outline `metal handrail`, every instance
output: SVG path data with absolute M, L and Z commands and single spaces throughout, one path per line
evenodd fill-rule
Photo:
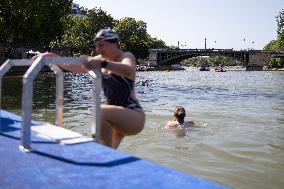
M 9 70 L 13 66 L 30 66 L 26 72 L 23 77 L 23 83 L 22 106 L 22 119 L 21 138 L 21 142 L 20 149 L 24 151 L 31 151 L 31 131 L 32 109 L 33 81 L 44 66 L 44 65 L 48 65 L 53 71 L 56 75 L 56 117 L 55 122 L 58 126 L 62 126 L 63 118 L 63 73 L 61 69 L 55 65 L 64 64 L 66 65 L 71 64 L 81 65 L 85 62 L 79 58 L 59 57 L 49 57 L 40 56 L 35 61 L 29 60 L 7 60 L 0 68 L 0 109 L 1 107 L 1 88 L 2 78 Z M 100 96 L 101 88 L 101 73 L 100 69 L 97 69 L 89 72 L 93 79 L 93 107 L 91 125 L 91 129 L 92 135 L 96 133 L 95 141 L 99 142 L 100 138 L 101 126 Z
M 1 100 L 2 94 L 2 80 L 4 76 L 12 67 L 21 66 L 30 66 L 33 62 L 32 60 L 28 59 L 9 59 L 5 61 L 0 67 L 0 118 L 1 116 L 1 102 L 2 98 Z M 3 125 L 1 123 L 1 118 L 0 121 L 0 131 L 2 131 L 2 127 Z

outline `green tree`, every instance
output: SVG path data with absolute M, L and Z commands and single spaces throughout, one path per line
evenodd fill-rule
M 85 21 L 87 26 L 87 30 L 89 33 L 89 35 L 94 37 L 99 30 L 103 28 L 110 27 L 112 28 L 115 22 L 115 19 L 109 14 L 105 11 L 103 11 L 100 7 L 99 9 L 95 8 L 93 9 L 88 11 L 87 17 L 86 17 Z
M 263 49 L 266 50 L 278 50 L 279 48 L 279 41 L 277 40 L 271 40 L 268 44 L 267 43 Z
M 277 39 L 275 40 L 271 40 L 264 48 L 264 50 L 284 50 L 284 10 L 282 10 L 276 18 L 277 24 Z M 284 66 L 284 59 L 282 58 L 273 58 L 267 62 L 266 65 L 269 68 L 283 68 Z
M 196 57 L 188 59 L 182 61 L 181 64 L 185 66 L 192 66 L 196 67 L 207 66 L 215 67 L 222 66 L 240 66 L 244 64 L 239 60 L 231 57 L 223 56 L 211 56 L 209 57 Z
M 147 43 L 148 39 L 147 28 L 146 23 L 140 20 L 141 21 L 137 21 L 133 18 L 127 17 L 120 20 L 115 24 L 114 29 L 116 30 L 120 37 L 120 44 L 122 49 L 126 51 L 130 51 L 135 54 L 136 58 L 139 58 L 144 59 L 148 54 L 148 50 Z
M 149 53 L 149 49 L 154 48 L 165 48 L 167 47 L 164 41 L 161 40 L 156 38 L 151 37 L 147 32 L 147 24 L 144 22 L 140 20 L 138 21 L 133 18 L 127 17 L 125 17 L 115 23 L 114 28 L 116 30 L 120 37 L 120 44 L 122 49 L 126 51 L 130 51 L 135 54 L 135 55 L 137 59 L 139 58 L 143 59 L 147 57 Z
M 277 34 L 278 34 L 277 38 L 279 45 L 279 50 L 284 50 L 284 10 L 282 10 L 276 18 L 278 28 L 277 29 Z
M 112 28 L 115 22 L 115 19 L 109 14 L 105 11 L 100 8 L 99 9 L 95 8 L 88 12 L 87 17 L 85 20 L 86 24 L 86 31 L 87 35 L 86 42 L 88 43 L 89 49 L 94 48 L 94 38 L 96 34 L 99 30 L 103 28 L 110 27 Z M 93 54 L 96 51 L 92 51 Z
M 50 43 L 50 47 L 55 48 L 69 49 L 68 50 L 68 54 L 75 55 L 88 53 L 88 43 L 86 43 L 87 39 L 86 24 L 83 19 L 69 15 L 69 16 L 64 19 L 65 27 L 64 35 L 61 36 L 54 40 Z
M 64 34 L 60 38 L 55 40 L 51 42 L 50 47 L 60 47 L 67 50 L 71 56 L 77 56 L 81 54 L 85 54 L 94 55 L 94 45 L 93 41 L 95 36 L 99 29 L 107 27 L 112 27 L 115 21 L 111 16 L 101 9 L 96 9 L 96 8 L 88 11 L 86 18 L 76 17 L 70 15 L 64 19 Z
M 0 8 L 0 43 L 6 46 L 30 46 L 39 48 L 48 46 L 49 42 L 57 36 L 62 35 L 62 30 L 63 26 L 61 20 L 61 18 L 71 13 L 70 7 L 72 0 L 10 0 L 1 1 Z
M 152 38 L 149 34 L 148 39 L 146 43 L 149 50 L 150 49 L 156 49 L 167 48 L 167 46 L 164 41 L 161 40 L 156 38 Z
M 283 59 L 279 58 L 273 58 L 267 62 L 265 63 L 266 67 L 271 68 L 280 68 L 284 67 L 284 63 Z M 281 49 L 280 44 L 280 40 L 271 40 L 264 48 L 264 50 L 276 50 L 276 51 Z

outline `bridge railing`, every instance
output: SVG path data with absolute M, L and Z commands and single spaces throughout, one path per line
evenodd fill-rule
M 82 65 L 84 62 L 80 59 L 76 58 L 60 57 L 46 57 L 40 56 L 34 61 L 25 59 L 21 60 L 16 59 L 8 60 L 0 67 L 0 110 L 1 108 L 1 99 L 2 79 L 5 74 L 13 67 L 18 66 L 30 66 L 26 72 L 23 77 L 22 107 L 22 115 L 21 140 L 20 149 L 28 152 L 31 148 L 31 132 L 32 110 L 33 81 L 45 65 L 49 66 L 56 75 L 56 115 L 55 122 L 58 126 L 62 126 L 63 122 L 63 82 L 64 78 L 63 75 L 63 71 L 56 65 L 65 64 Z M 99 68 L 93 71 L 89 71 L 89 73 L 93 79 L 93 105 L 91 126 L 91 130 L 92 134 L 96 133 L 96 142 L 99 142 L 100 138 L 101 122 L 100 101 L 101 83 L 101 72 Z M 0 122 L 0 132 L 1 130 L 1 124 Z
M 213 48 L 203 49 L 199 49 L 195 48 L 197 49 L 149 49 L 150 53 L 151 51 L 162 52 L 201 52 L 216 51 L 235 51 L 232 49 L 217 49 Z
M 263 50 L 246 49 L 237 50 L 231 49 L 218 49 L 214 48 L 200 49 L 195 48 L 197 49 L 168 49 L 162 48 L 164 49 L 149 49 L 149 52 L 170 52 L 168 53 L 173 52 L 263 52 Z

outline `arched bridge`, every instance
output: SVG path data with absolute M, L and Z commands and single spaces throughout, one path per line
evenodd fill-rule
M 274 51 L 252 50 L 241 50 L 239 51 L 231 49 L 149 49 L 149 64 L 157 67 L 162 66 L 168 66 L 173 64 L 177 64 L 186 59 L 199 56 L 227 56 L 235 58 L 241 60 L 244 64 L 248 70 L 262 70 L 265 63 L 270 59 L 274 57 L 280 57 L 284 58 L 284 51 Z

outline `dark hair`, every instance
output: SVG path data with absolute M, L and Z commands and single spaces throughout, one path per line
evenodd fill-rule
M 178 122 L 181 124 L 184 122 L 184 119 L 186 115 L 185 109 L 181 106 L 176 106 L 176 107 L 174 114 L 175 118 L 176 117 Z

